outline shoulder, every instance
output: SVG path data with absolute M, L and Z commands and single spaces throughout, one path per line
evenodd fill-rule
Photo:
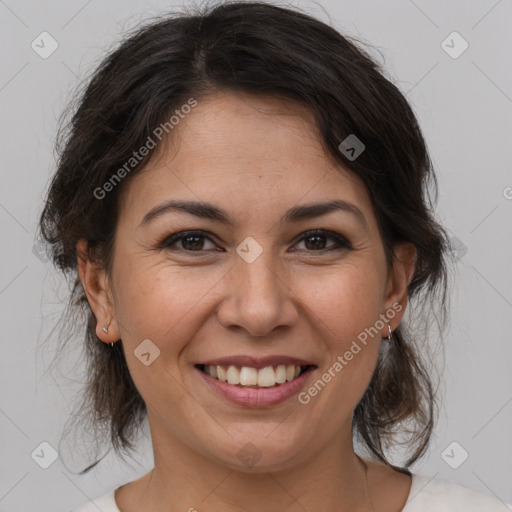
M 71 512 L 98 512 L 99 509 L 102 512 L 120 512 L 116 504 L 115 497 L 114 498 L 115 489 L 113 489 L 105 494 L 89 502 L 84 504 L 78 508 L 75 509 Z
M 434 510 L 438 512 L 510 512 L 511 508 L 504 502 L 492 495 L 483 493 L 469 489 L 449 480 L 429 475 L 413 473 L 411 490 L 405 506 L 401 512 L 429 512 Z

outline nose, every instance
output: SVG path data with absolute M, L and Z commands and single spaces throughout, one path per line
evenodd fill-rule
M 264 251 L 257 259 L 250 263 L 241 258 L 237 258 L 231 270 L 225 277 L 225 297 L 217 311 L 218 320 L 226 328 L 244 330 L 253 336 L 269 336 L 275 331 L 294 325 L 299 317 L 296 298 L 282 266 L 276 262 L 272 262 L 272 256 Z

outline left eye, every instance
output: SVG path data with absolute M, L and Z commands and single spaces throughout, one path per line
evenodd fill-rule
M 297 245 L 305 241 L 306 250 L 312 250 L 313 252 L 317 252 L 348 248 L 350 247 L 349 243 L 342 237 L 336 234 L 321 230 L 316 230 L 305 233 L 301 237 Z M 334 241 L 335 243 L 329 247 L 326 247 L 326 240 L 330 240 L 329 239 Z M 313 243 L 307 243 L 311 241 Z

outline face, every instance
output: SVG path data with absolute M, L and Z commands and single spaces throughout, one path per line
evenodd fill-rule
M 80 263 L 80 273 L 98 322 L 97 335 L 106 342 L 121 339 L 131 375 L 147 405 L 154 446 L 174 443 L 205 459 L 240 469 L 260 471 L 284 469 L 311 457 L 334 441 L 351 439 L 352 412 L 363 395 L 375 370 L 381 339 L 389 334 L 386 319 L 395 330 L 405 310 L 407 284 L 411 278 L 413 249 L 405 245 L 396 248 L 402 259 L 388 268 L 372 204 L 363 182 L 330 158 L 323 149 L 310 112 L 293 102 L 231 93 L 220 93 L 203 98 L 177 125 L 155 159 L 128 183 L 122 198 L 110 277 L 87 262 Z M 232 383 L 241 377 L 250 387 L 221 382 L 222 368 L 208 377 L 198 365 L 220 362 Z M 206 202 L 213 210 L 185 211 L 184 202 Z M 251 470 L 241 455 L 248 452 L 260 460 Z M 337 201 L 337 208 L 302 208 Z M 298 378 L 289 367 L 295 364 L 302 366 Z M 169 201 L 180 201 L 183 208 L 170 207 Z M 108 337 L 100 328 L 110 322 Z M 287 374 L 292 380 L 275 384 Z

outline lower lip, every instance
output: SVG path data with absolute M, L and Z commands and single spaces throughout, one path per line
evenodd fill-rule
M 241 406 L 254 408 L 272 406 L 283 402 L 299 392 L 315 368 L 310 368 L 292 381 L 287 382 L 274 387 L 266 388 L 244 388 L 220 381 L 206 374 L 198 368 L 195 368 L 203 380 L 216 392 L 231 402 Z

